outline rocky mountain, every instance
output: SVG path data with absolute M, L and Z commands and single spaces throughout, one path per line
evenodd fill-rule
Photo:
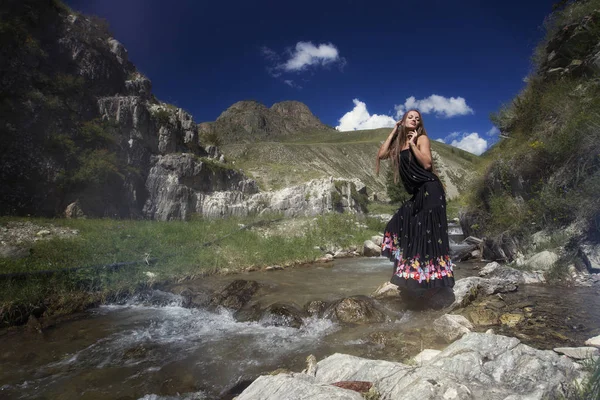
M 286 101 L 274 104 L 270 109 L 255 101 L 241 101 L 234 104 L 226 110 L 213 122 L 205 122 L 198 125 L 199 134 L 205 136 L 216 135 L 221 143 L 231 143 L 274 140 L 302 133 L 318 131 L 334 131 L 334 129 L 322 123 L 309 109 L 305 104 L 295 101 Z

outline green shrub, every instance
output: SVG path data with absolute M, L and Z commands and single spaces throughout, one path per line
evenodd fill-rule
M 168 110 L 164 109 L 161 108 L 154 112 L 153 115 L 159 125 L 170 125 L 171 123 L 171 114 Z

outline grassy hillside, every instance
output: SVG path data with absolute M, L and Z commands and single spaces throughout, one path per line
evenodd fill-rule
M 375 175 L 375 156 L 380 145 L 390 132 L 389 128 L 348 132 L 314 132 L 290 137 L 278 142 L 259 142 L 248 144 L 227 144 L 220 146 L 223 152 L 236 166 L 255 179 L 263 190 L 271 190 L 305 182 L 311 179 L 331 176 L 346 178 L 357 178 L 367 185 L 370 194 L 375 193 L 379 199 L 386 198 L 385 180 L 388 162 L 382 163 L 382 170 L 379 176 Z M 431 148 L 438 154 L 437 167 L 446 184 L 449 197 L 455 197 L 466 188 L 470 174 L 478 157 L 459 149 L 434 141 Z
M 492 118 L 505 137 L 482 157 L 482 175 L 475 182 L 467 201 L 469 209 L 468 226 L 475 235 L 491 237 L 509 234 L 526 247 L 532 233 L 542 230 L 557 234 L 567 240 L 566 231 L 591 237 L 600 235 L 600 68 L 596 65 L 600 43 L 600 0 L 568 2 L 566 8 L 555 11 L 546 21 L 547 34 L 536 50 L 533 58 L 535 70 L 522 92 Z

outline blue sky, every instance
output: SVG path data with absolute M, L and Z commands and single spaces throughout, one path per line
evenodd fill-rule
M 399 112 L 413 105 L 422 110 L 426 128 L 433 139 L 440 139 L 479 154 L 498 139 L 488 116 L 514 97 L 525 85 L 523 80 L 531 70 L 530 58 L 535 46 L 543 36 L 542 22 L 556 0 L 532 0 L 476 1 L 472 0 L 372 1 L 237 1 L 175 0 L 168 2 L 156 0 L 66 0 L 73 9 L 106 18 L 115 36 L 128 50 L 130 59 L 153 83 L 153 91 L 160 100 L 174 104 L 190 112 L 197 122 L 213 121 L 232 104 L 241 100 L 256 100 L 268 106 L 283 100 L 297 100 L 306 104 L 324 123 L 346 130 L 390 126 Z

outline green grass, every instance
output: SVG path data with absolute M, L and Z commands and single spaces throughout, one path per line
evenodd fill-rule
M 361 215 L 329 214 L 324 216 L 303 219 L 293 224 L 296 230 L 274 235 L 262 235 L 259 229 L 240 229 L 240 226 L 258 223 L 267 226 L 274 217 L 232 218 L 217 220 L 196 219 L 191 221 L 145 221 L 94 219 L 71 220 L 28 219 L 37 225 L 46 226 L 50 224 L 79 230 L 75 238 L 43 240 L 33 243 L 30 256 L 17 260 L 0 259 L 0 273 L 32 272 L 142 260 L 146 257 L 158 259 L 155 263 L 130 265 L 116 270 L 84 268 L 73 272 L 59 273 L 49 277 L 33 275 L 25 279 L 0 279 L 0 326 L 15 309 L 32 310 L 45 303 L 69 305 L 65 299 L 76 298 L 84 293 L 101 302 L 119 295 L 131 293 L 154 282 L 168 282 L 227 271 L 236 272 L 252 266 L 261 267 L 277 264 L 282 265 L 310 262 L 321 256 L 321 251 L 314 248 L 326 244 L 334 244 L 341 247 L 358 246 L 365 240 L 381 231 L 381 222 Z M 19 219 L 1 217 L 0 226 Z M 148 278 L 148 271 L 156 276 Z

